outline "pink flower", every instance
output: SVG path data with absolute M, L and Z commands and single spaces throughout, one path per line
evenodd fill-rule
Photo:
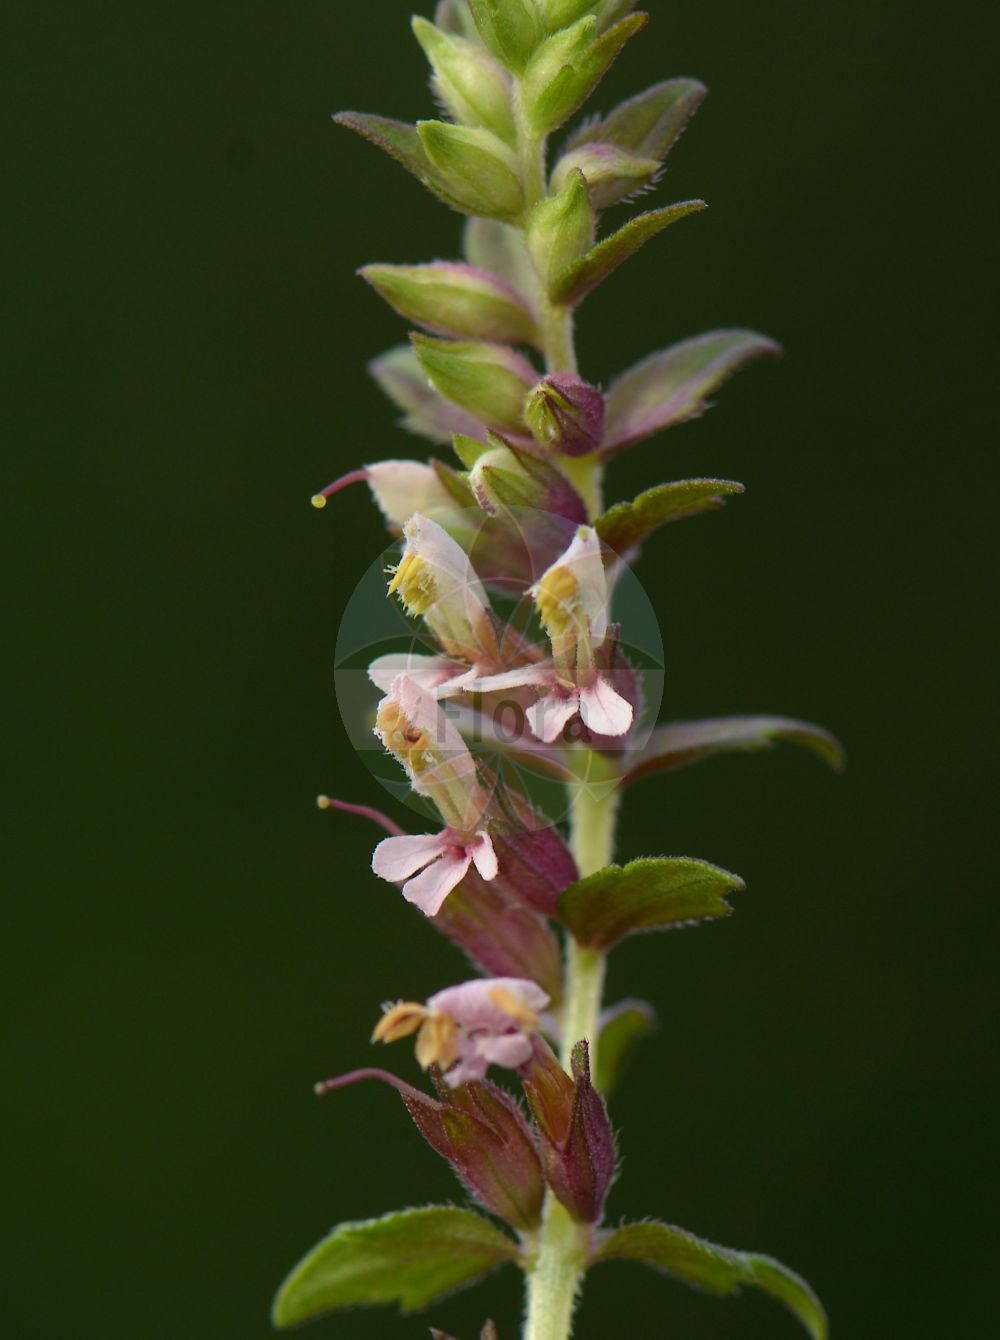
M 516 978 L 477 979 L 438 992 L 423 1005 L 415 1002 L 401 1002 L 387 1008 L 373 1034 L 373 1041 L 391 1042 L 417 1032 L 416 1056 L 422 1067 L 439 1066 L 451 1087 L 483 1079 L 491 1064 L 513 1069 L 526 1065 L 533 1055 L 532 1037 L 539 1027 L 538 1014 L 550 1004 L 549 996 L 532 981 Z
M 597 735 L 620 736 L 627 733 L 632 725 L 633 707 L 615 690 L 607 674 L 597 667 L 596 653 L 605 643 L 609 597 L 599 537 L 592 527 L 580 526 L 567 550 L 542 576 L 530 591 L 552 645 L 552 660 L 541 665 L 532 665 L 477 679 L 462 685 L 471 692 L 485 693 L 532 685 L 544 690 L 540 698 L 525 713 L 534 736 L 547 744 L 557 740 L 571 719 L 578 714 L 586 727 Z
M 462 880 L 473 864 L 483 880 L 492 881 L 498 873 L 497 857 L 488 832 L 481 830 L 468 840 L 448 827 L 438 834 L 390 836 L 380 842 L 373 853 L 372 868 L 374 873 L 388 881 L 402 884 L 403 896 L 431 918 L 437 914 L 448 895 Z

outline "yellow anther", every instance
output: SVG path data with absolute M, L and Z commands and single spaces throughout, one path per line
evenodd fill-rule
M 418 1035 L 415 1052 L 418 1063 L 424 1071 L 432 1065 L 438 1065 L 442 1071 L 449 1069 L 458 1058 L 457 1025 L 448 1015 L 430 1014 L 425 1019 Z
M 488 991 L 489 998 L 503 1013 L 507 1015 L 525 1031 L 535 1031 L 538 1026 L 538 1015 L 520 999 L 512 993 L 501 987 L 494 987 Z
M 417 554 L 409 553 L 404 555 L 394 572 L 388 588 L 388 595 L 398 593 L 409 613 L 422 616 L 438 601 L 438 592 L 432 568 Z
M 434 762 L 430 754 L 431 742 L 426 731 L 415 726 L 392 699 L 385 699 L 379 707 L 376 719 L 377 729 L 386 748 L 415 771 L 423 771 Z
M 423 1026 L 429 1015 L 427 1007 L 415 1002 L 400 1002 L 387 1008 L 373 1031 L 371 1042 L 390 1043 L 411 1035 Z
M 542 576 L 535 589 L 534 598 L 540 617 L 550 637 L 557 637 L 566 632 L 572 620 L 578 591 L 578 582 L 568 567 L 553 567 Z
M 320 510 L 326 507 L 328 499 L 321 493 L 312 496 L 311 503 L 313 507 Z
M 316 802 L 317 806 L 322 810 L 330 809 L 332 805 L 330 798 L 326 795 L 318 795 Z

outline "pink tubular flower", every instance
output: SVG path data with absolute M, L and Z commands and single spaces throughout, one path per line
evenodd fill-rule
M 498 656 L 495 627 L 488 597 L 464 550 L 439 524 L 424 516 L 414 513 L 403 527 L 407 545 L 389 584 L 389 594 L 397 594 L 408 613 L 422 617 L 447 655 L 473 664 L 482 660 L 494 665 Z
M 549 1005 L 549 996 L 530 980 L 515 978 L 475 979 L 434 994 L 424 1005 L 406 1001 L 387 1007 L 374 1032 L 373 1041 L 390 1042 L 417 1033 L 416 1056 L 422 1067 L 439 1066 L 451 1088 L 484 1078 L 491 1064 L 513 1069 L 526 1065 L 533 1055 L 532 1038 L 539 1026 L 538 1014 Z
M 580 526 L 567 550 L 546 570 L 530 591 L 551 643 L 552 660 L 542 665 L 533 665 L 478 679 L 464 686 L 474 692 L 491 692 L 531 685 L 545 690 L 526 713 L 533 734 L 546 744 L 557 740 L 571 719 L 578 713 L 587 729 L 601 736 L 625 735 L 632 725 L 633 707 L 616 691 L 606 673 L 598 668 L 595 654 L 603 645 L 607 631 L 608 591 L 599 537 L 592 527 Z
M 375 850 L 372 867 L 378 876 L 403 885 L 404 896 L 429 916 L 435 916 L 450 893 L 473 865 L 484 880 L 494 880 L 498 871 L 497 857 L 484 823 L 492 795 L 480 782 L 474 758 L 453 723 L 427 690 L 407 675 L 399 675 L 378 710 L 376 734 L 407 771 L 415 791 L 433 801 L 446 825 L 439 834 L 395 835 L 384 839 Z

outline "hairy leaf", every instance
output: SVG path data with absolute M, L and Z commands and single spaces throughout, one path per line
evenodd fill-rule
M 623 867 L 611 865 L 568 887 L 559 899 L 558 914 L 582 945 L 606 950 L 631 933 L 678 927 L 700 920 L 721 918 L 732 914 L 725 895 L 746 887 L 738 876 L 704 861 L 685 857 L 638 859 Z
M 280 1287 L 271 1316 L 276 1327 L 287 1328 L 341 1308 L 398 1303 L 404 1312 L 414 1311 L 517 1256 L 516 1243 L 485 1219 L 472 1211 L 451 1207 L 430 1207 L 396 1212 L 379 1219 L 341 1224 L 308 1254 Z
M 693 338 L 651 355 L 625 373 L 613 383 L 608 392 L 608 414 L 604 453 L 610 454 L 676 424 L 699 416 L 708 406 L 707 397 L 731 375 L 749 362 L 764 355 L 778 355 L 781 349 L 775 342 L 753 331 L 737 329 L 716 331 Z
M 682 1229 L 656 1222 L 627 1224 L 609 1234 L 602 1242 L 593 1258 L 593 1264 L 611 1260 L 633 1260 L 642 1262 L 676 1277 L 691 1285 L 722 1296 L 737 1294 L 743 1287 L 756 1287 L 782 1302 L 791 1310 L 814 1340 L 826 1340 L 829 1326 L 822 1305 L 806 1281 L 771 1257 L 724 1248 L 698 1238 Z
M 728 496 L 743 494 L 744 486 L 738 482 L 713 479 L 694 479 L 662 484 L 645 491 L 630 502 L 618 503 L 596 521 L 595 526 L 603 542 L 618 553 L 625 553 L 639 544 L 661 526 L 672 521 L 723 507 Z
M 621 1002 L 602 1013 L 600 1024 L 598 1058 L 595 1075 L 595 1086 L 607 1098 L 616 1087 L 626 1063 L 639 1040 L 655 1027 L 655 1013 L 647 1002 L 629 999 Z
M 568 306 L 576 306 L 618 267 L 648 241 L 671 224 L 707 207 L 703 200 L 691 200 L 642 214 L 631 220 L 616 232 L 593 247 L 581 260 L 558 276 L 552 287 L 553 300 Z
M 818 725 L 779 716 L 735 716 L 706 720 L 670 723 L 656 727 L 642 751 L 627 759 L 623 781 L 630 783 L 658 772 L 674 769 L 718 753 L 753 752 L 768 749 L 780 740 L 795 743 L 812 751 L 837 771 L 842 770 L 845 760 L 844 748 L 833 735 Z
M 450 444 L 455 433 L 473 437 L 483 432 L 480 421 L 443 397 L 431 386 L 414 349 L 409 346 L 398 346 L 370 362 L 368 370 L 385 395 L 403 412 L 402 427 L 437 444 Z
M 622 103 L 606 117 L 587 122 L 572 137 L 568 146 L 570 150 L 596 142 L 617 145 L 651 159 L 662 160 L 677 141 L 707 93 L 706 88 L 698 80 L 678 78 L 659 83 Z

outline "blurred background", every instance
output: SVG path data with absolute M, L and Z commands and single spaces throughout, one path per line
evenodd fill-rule
M 271 1292 L 296 1258 L 335 1222 L 458 1194 L 389 1091 L 362 1088 L 318 1101 L 312 1081 L 369 1062 L 367 1036 L 383 998 L 422 997 L 463 975 L 463 960 L 367 870 L 375 829 L 314 809 L 319 790 L 378 805 L 387 799 L 350 752 L 333 697 L 334 644 L 344 602 L 385 543 L 377 514 L 359 490 L 314 513 L 309 494 L 358 462 L 421 453 L 364 373 L 365 360 L 403 338 L 403 324 L 352 274 L 360 264 L 456 255 L 461 223 L 381 154 L 328 121 L 342 107 L 414 119 L 432 108 L 405 0 L 136 4 L 9 0 L 4 8 L 7 114 L 5 269 L 13 601 L 5 663 L 10 769 L 6 1048 L 7 1333 L 19 1339 L 266 1340 Z M 750 886 L 727 924 L 629 942 L 612 961 L 610 991 L 650 996 L 661 1018 L 612 1107 L 626 1158 L 611 1217 L 658 1215 L 719 1242 L 775 1253 L 815 1283 L 842 1338 L 984 1335 L 993 1313 L 985 1018 L 995 953 L 989 945 L 994 769 L 982 740 L 989 689 L 989 442 L 982 393 L 995 321 L 988 266 L 996 236 L 982 205 L 993 72 L 982 4 L 943 18 L 929 3 L 650 0 L 653 22 L 599 90 L 597 109 L 671 74 L 702 77 L 712 93 L 674 154 L 655 202 L 704 195 L 712 209 L 656 241 L 586 304 L 579 333 L 584 374 L 605 381 L 650 350 L 717 325 L 751 325 L 781 340 L 787 357 L 740 374 L 708 416 L 626 454 L 610 476 L 612 499 L 687 473 L 743 479 L 749 492 L 720 515 L 670 528 L 651 543 L 640 571 L 663 626 L 670 716 L 775 711 L 825 722 L 850 749 L 845 778 L 792 749 L 707 763 L 636 788 L 624 813 L 620 854 L 691 853 L 741 872 Z M 712 1300 L 624 1264 L 592 1275 L 578 1335 L 791 1340 L 797 1325 L 768 1299 Z M 414 1318 L 363 1312 L 317 1324 L 315 1336 L 424 1337 L 431 1322 L 470 1340 L 487 1314 L 516 1340 L 521 1299 L 512 1273 Z

